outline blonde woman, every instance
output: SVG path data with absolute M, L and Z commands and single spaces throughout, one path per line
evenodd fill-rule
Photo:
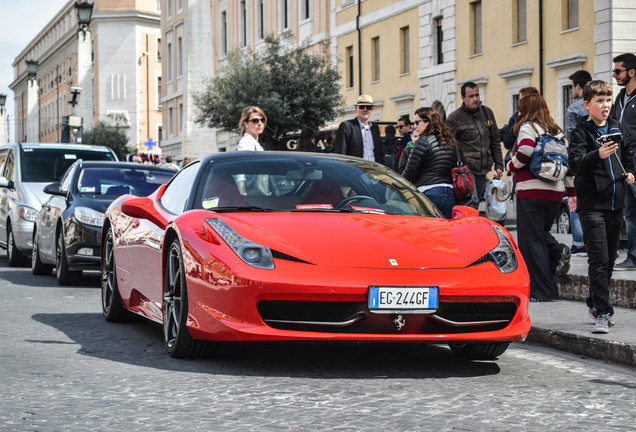
M 243 135 L 238 145 L 237 151 L 262 151 L 264 150 L 258 141 L 259 136 L 263 131 L 266 125 L 267 119 L 263 111 L 259 108 L 255 106 L 248 106 L 243 111 L 238 125 L 241 134 Z

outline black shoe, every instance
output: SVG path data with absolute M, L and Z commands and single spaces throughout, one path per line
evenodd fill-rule
M 570 247 L 564 247 L 560 257 L 556 268 L 555 275 L 558 277 L 566 275 L 569 271 L 570 267 L 571 253 Z

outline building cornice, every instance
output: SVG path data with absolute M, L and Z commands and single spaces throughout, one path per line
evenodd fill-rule
M 581 65 L 587 61 L 587 55 L 584 53 L 579 53 L 570 55 L 554 59 L 546 62 L 547 66 L 554 69 L 560 69 L 566 67 Z
M 528 64 L 526 65 L 520 66 L 508 69 L 497 74 L 503 79 L 509 80 L 515 78 L 527 76 L 532 74 L 535 66 Z

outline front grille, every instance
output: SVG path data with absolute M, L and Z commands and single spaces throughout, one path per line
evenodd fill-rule
M 366 303 L 362 302 L 285 301 L 260 301 L 257 305 L 260 316 L 267 325 L 274 328 L 288 330 L 339 333 L 383 334 L 442 334 L 465 333 L 500 330 L 507 326 L 517 312 L 516 304 L 511 302 L 469 302 L 462 303 L 442 302 L 435 315 L 417 314 L 404 314 L 405 326 L 398 331 L 394 314 L 374 314 L 369 311 Z

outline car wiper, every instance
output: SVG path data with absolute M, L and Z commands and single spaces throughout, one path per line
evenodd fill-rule
M 214 207 L 207 210 L 217 212 L 274 212 L 279 210 L 254 206 L 226 206 L 222 207 Z
M 317 212 L 338 213 L 351 213 L 355 212 L 353 209 L 349 208 L 332 208 L 312 207 L 308 207 L 306 208 L 298 208 L 292 209 L 289 211 L 294 212 Z

